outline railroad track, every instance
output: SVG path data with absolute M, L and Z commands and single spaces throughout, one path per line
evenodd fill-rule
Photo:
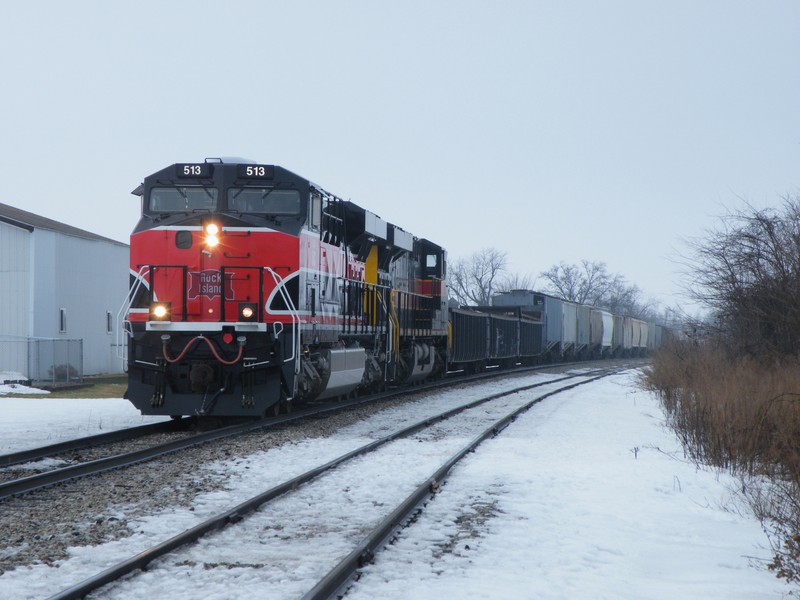
M 266 503 L 307 489 L 318 482 L 321 475 L 367 454 L 425 431 L 434 436 L 431 430 L 455 418 L 477 420 L 480 424 L 479 431 L 466 445 L 461 445 L 434 469 L 417 481 L 413 492 L 400 501 L 379 523 L 370 525 L 371 531 L 352 547 L 351 551 L 314 585 L 306 586 L 305 599 L 327 598 L 339 593 L 346 587 L 360 566 L 369 561 L 379 549 L 396 531 L 407 523 L 410 517 L 426 499 L 435 493 L 455 464 L 485 440 L 499 433 L 519 415 L 544 399 L 620 371 L 620 369 L 606 369 L 592 374 L 574 374 L 558 379 L 534 383 L 473 400 L 406 426 L 288 479 L 201 523 L 99 573 L 51 597 L 60 600 L 79 598 L 139 569 L 143 569 L 159 558 L 200 539 L 210 533 L 235 524 L 247 525 L 247 516 Z M 544 386 L 553 388 L 535 397 L 513 402 L 511 410 L 501 404 L 511 396 Z M 502 405 L 493 409 L 496 414 L 484 415 L 496 401 Z M 309 557 L 318 549 L 309 547 Z
M 113 443 L 127 441 L 155 434 L 176 431 L 185 426 L 185 419 L 178 421 L 167 421 L 118 430 L 62 442 L 54 444 L 11 453 L 0 456 L 0 468 L 31 462 L 64 454 L 94 448 Z
M 459 383 L 479 381 L 500 376 L 506 376 L 559 365 L 548 365 L 544 367 L 526 367 L 510 370 L 489 372 L 452 379 L 446 379 L 409 388 L 403 388 L 369 396 L 345 401 L 312 406 L 288 415 L 241 423 L 208 431 L 189 434 L 185 432 L 177 439 L 139 449 L 106 456 L 5 481 L 0 484 L 0 501 L 51 486 L 113 470 L 129 467 L 173 453 L 190 449 L 211 442 L 253 432 L 267 430 L 305 419 L 319 417 L 346 410 L 359 405 L 388 399 L 413 392 L 421 392 Z M 178 422 L 164 422 L 111 432 L 0 456 L 0 468 L 66 454 L 161 433 L 180 432 L 187 424 L 185 419 Z
M 370 401 L 368 398 L 310 408 L 288 415 L 255 421 L 251 421 L 185 436 L 180 438 L 134 451 L 111 455 L 106 457 L 50 470 L 25 477 L 0 483 L 0 501 L 40 489 L 108 471 L 132 466 L 176 452 L 191 449 L 207 443 L 261 430 L 266 430 L 304 419 L 322 416 Z

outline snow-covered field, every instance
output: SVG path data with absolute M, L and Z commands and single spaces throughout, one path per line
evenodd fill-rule
M 688 464 L 674 436 L 662 426 L 663 417 L 655 397 L 636 388 L 636 373 L 630 372 L 545 400 L 460 464 L 425 513 L 370 565 L 347 597 L 370 598 L 782 598 L 792 591 L 763 567 L 770 553 L 758 523 L 732 493 L 737 483 L 732 477 Z M 274 502 L 255 515 L 259 529 L 237 535 L 230 528 L 223 534 L 236 540 L 233 550 L 220 550 L 222 536 L 210 538 L 175 556 L 158 561 L 148 572 L 98 594 L 98 598 L 297 598 L 314 549 L 284 522 L 331 502 L 342 514 L 368 518 L 374 502 L 321 486 L 318 490 Z M 92 548 L 76 548 L 58 569 L 42 565 L 10 571 L 0 577 L 0 598 L 43 598 L 100 569 L 103 561 L 123 559 L 179 530 L 194 525 L 202 516 L 228 508 L 283 477 L 276 464 L 295 473 L 384 433 L 402 420 L 414 420 L 432 407 L 464 401 L 488 392 L 516 387 L 548 376 L 533 375 L 525 379 L 488 383 L 476 389 L 437 393 L 416 405 L 391 408 L 325 439 L 309 440 L 258 455 L 206 467 L 232 473 L 229 490 L 199 497 L 194 511 L 176 510 L 141 520 L 133 537 Z M 11 399 L 0 396 L 0 453 L 145 422 L 124 400 Z M 378 488 L 401 453 L 413 454 L 421 444 L 404 441 L 358 476 Z M 533 390 L 518 395 L 521 401 L 542 392 Z M 280 560 L 270 558 L 278 549 Z
M 143 416 L 128 401 L 119 398 L 103 399 L 11 398 L 0 395 L 0 455 L 36 447 L 53 444 L 77 438 L 170 419 L 162 416 Z

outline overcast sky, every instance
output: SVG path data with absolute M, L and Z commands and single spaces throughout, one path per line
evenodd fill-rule
M 74 0 L 6 3 L 0 19 L 0 201 L 124 242 L 137 221 L 139 206 L 131 192 L 146 175 L 171 164 L 218 156 L 240 156 L 285 167 L 415 233 L 443 245 L 453 260 L 486 246 L 507 251 L 513 273 L 536 275 L 558 262 L 600 261 L 668 306 L 682 301 L 676 257 L 685 249 L 684 241 L 715 225 L 718 216 L 746 201 L 764 208 L 800 191 L 800 1 L 468 1 L 149 1 L 126 2 Z

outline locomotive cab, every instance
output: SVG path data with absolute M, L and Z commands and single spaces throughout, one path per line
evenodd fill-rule
M 280 167 L 250 163 L 229 164 L 220 161 L 195 164 L 177 164 L 162 170 L 149 177 L 131 193 L 142 198 L 142 217 L 134 233 L 150 228 L 159 223 L 172 225 L 185 224 L 190 225 L 213 215 L 231 226 L 242 225 L 265 226 L 297 236 L 307 219 L 309 186 L 308 181 Z

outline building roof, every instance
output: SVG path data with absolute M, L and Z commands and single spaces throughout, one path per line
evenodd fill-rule
M 127 246 L 127 244 L 75 227 L 37 215 L 33 213 L 4 204 L 0 202 L 0 222 L 4 222 L 14 226 L 22 228 L 32 232 L 35 229 L 42 229 L 90 240 L 101 241 L 107 242 L 119 245 Z

